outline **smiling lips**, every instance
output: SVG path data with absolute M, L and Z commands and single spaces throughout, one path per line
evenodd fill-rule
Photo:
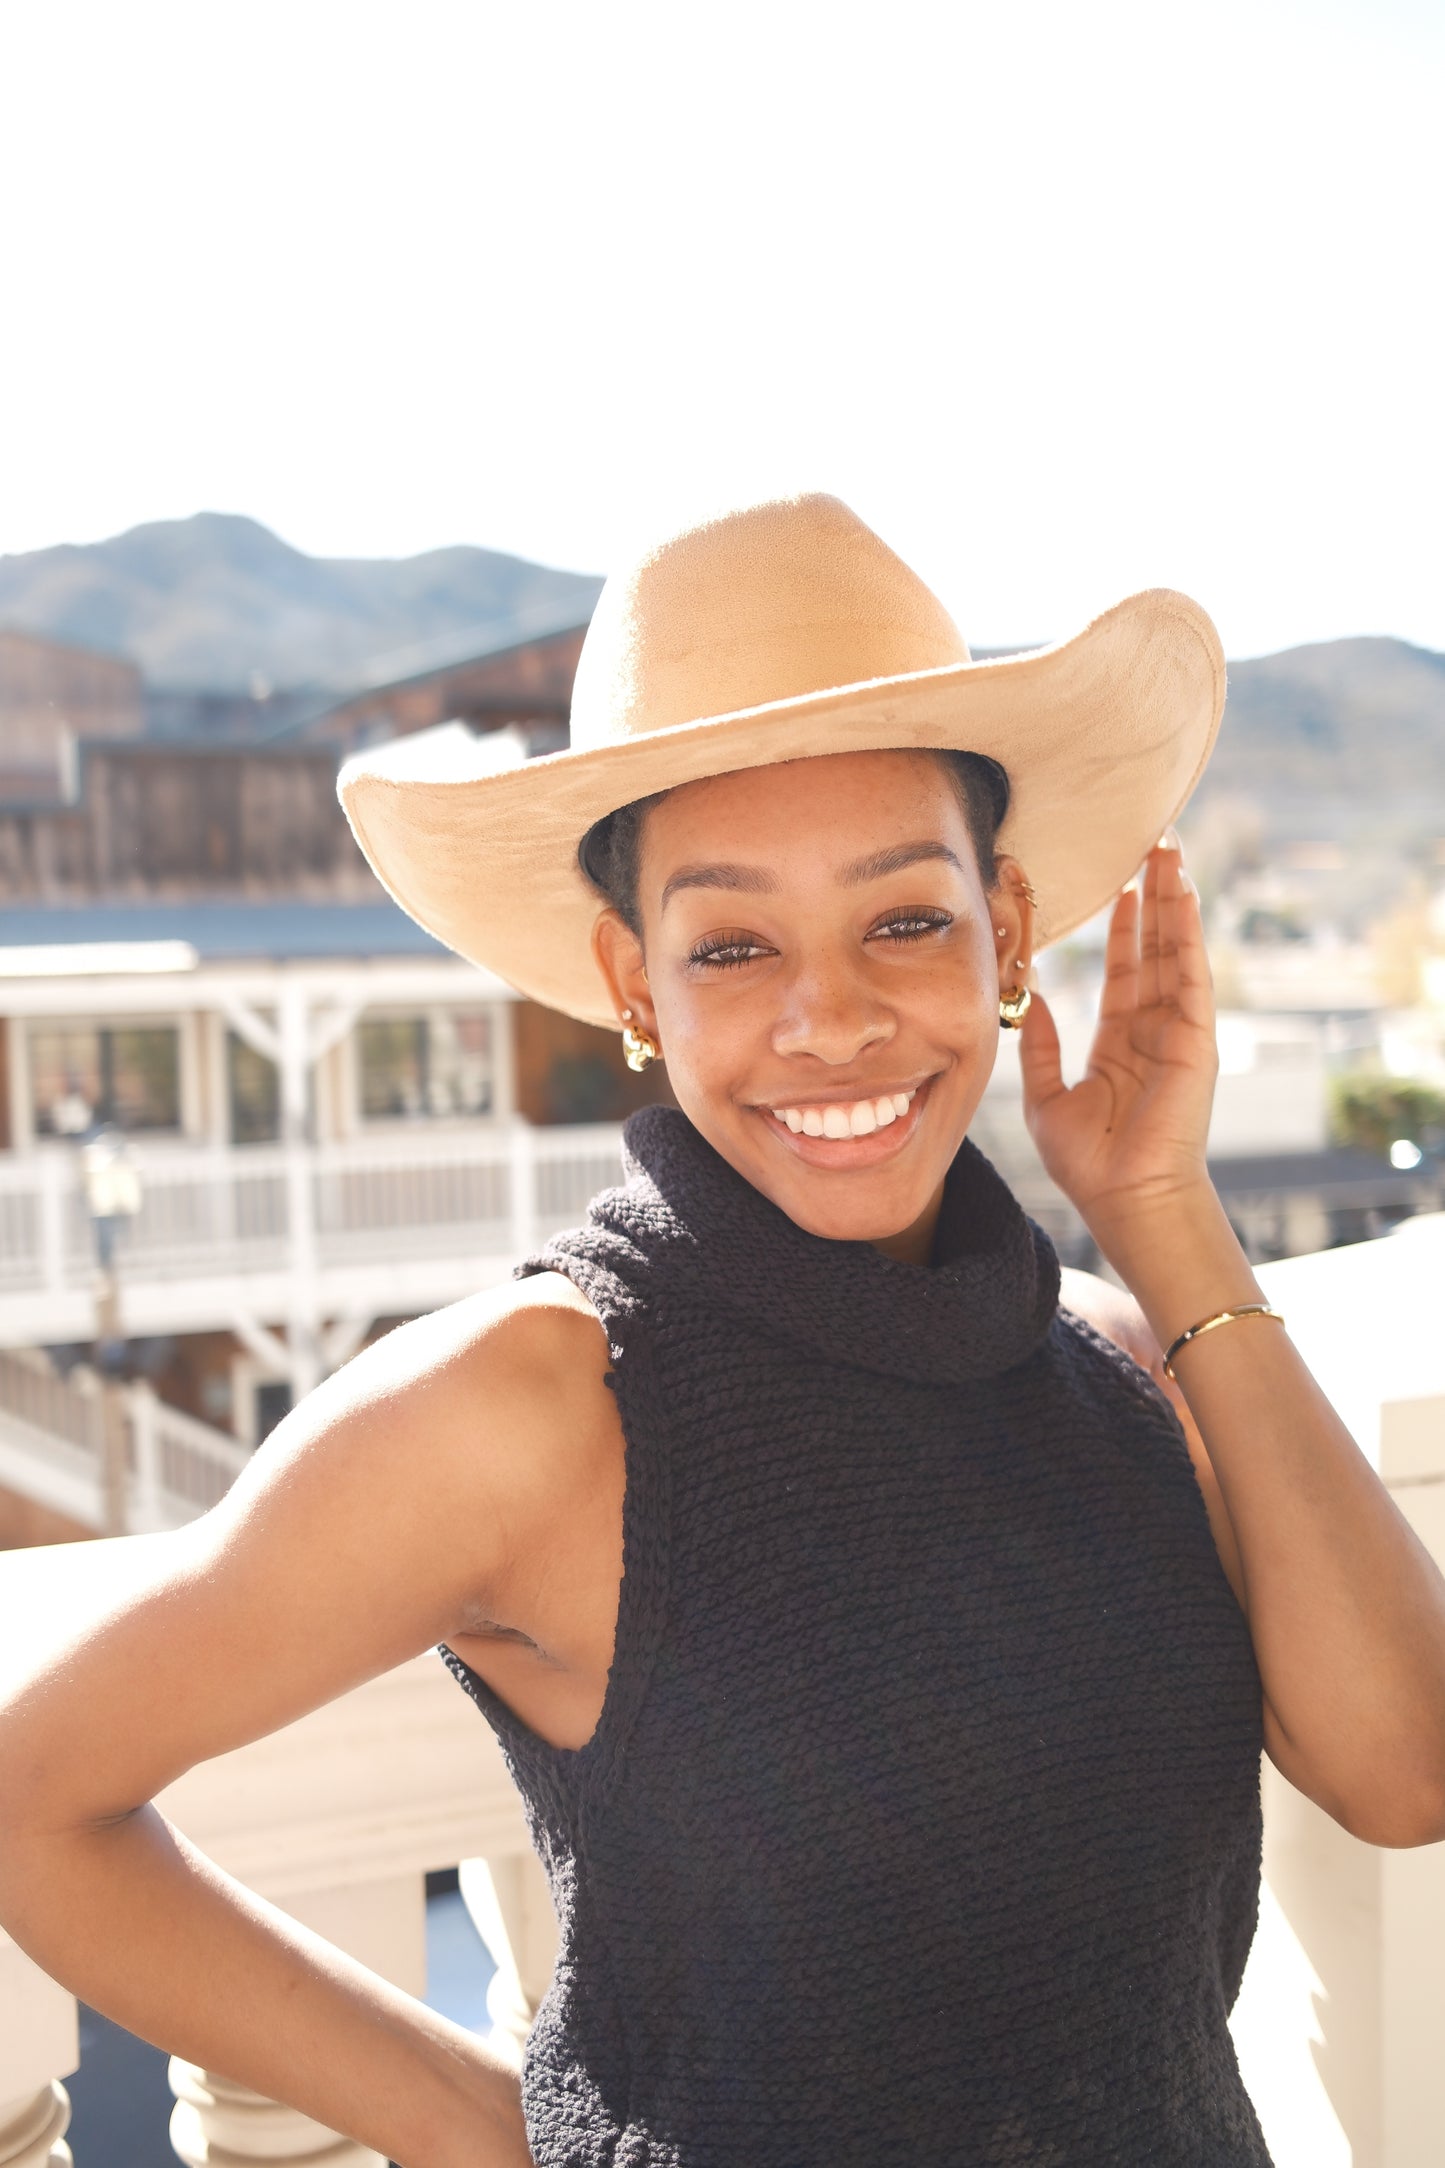
M 836 1139 L 865 1136 L 891 1124 L 906 1113 L 915 1095 L 915 1089 L 844 1103 L 798 1107 L 771 1108 L 772 1116 L 794 1133 Z

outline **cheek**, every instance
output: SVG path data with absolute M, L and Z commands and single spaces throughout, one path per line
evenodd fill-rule
M 660 1035 L 671 1067 L 704 1076 L 720 1076 L 741 1065 L 753 1050 L 760 1033 L 765 1035 L 775 1007 L 761 987 L 751 992 L 744 986 L 698 985 L 668 973 L 652 988 Z

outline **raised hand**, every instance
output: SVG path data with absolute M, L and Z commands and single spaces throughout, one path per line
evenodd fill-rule
M 1218 1064 L 1213 993 L 1197 894 L 1185 870 L 1173 830 L 1150 852 L 1140 877 L 1117 897 L 1110 922 L 1101 1006 L 1085 1076 L 1071 1088 L 1062 1081 L 1058 1032 L 1046 1001 L 1036 993 L 1022 1028 L 1020 1052 L 1026 1121 L 1044 1166 L 1094 1231 L 1195 1193 L 1206 1183 L 1205 1146 Z

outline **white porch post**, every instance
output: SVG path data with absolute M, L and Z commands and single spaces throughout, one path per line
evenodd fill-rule
M 137 1533 L 165 1529 L 169 1524 L 163 1500 L 159 1444 L 156 1419 L 157 1397 L 148 1382 L 142 1379 L 121 1390 L 135 1451 L 134 1526 Z
M 319 1345 L 319 1282 L 314 1200 L 314 1159 L 308 1134 L 311 1053 L 308 997 L 304 983 L 288 978 L 283 982 L 278 1010 L 281 1108 L 286 1184 L 289 1245 L 288 1354 L 293 1400 L 298 1402 L 320 1382 L 322 1367 Z
M 508 1131 L 508 1159 L 510 1190 L 510 1237 L 514 1256 L 520 1260 L 534 1248 L 538 1215 L 536 1207 L 536 1154 L 533 1128 L 525 1119 L 514 1115 Z
M 42 1284 L 47 1293 L 59 1296 L 65 1285 L 65 1207 L 74 1185 L 74 1168 L 58 1150 L 50 1149 L 37 1153 L 39 1241 Z
M 63 2137 L 70 2120 L 70 2102 L 60 2076 L 72 2073 L 80 2064 L 76 1999 L 48 1977 L 6 1936 L 0 1931 L 0 2007 L 6 2019 L 0 2034 L 0 2168 L 72 2168 L 72 2154 Z

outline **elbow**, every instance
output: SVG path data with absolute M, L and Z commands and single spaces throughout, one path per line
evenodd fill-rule
M 1378 1797 L 1334 1810 L 1334 1817 L 1349 1833 L 1363 1842 L 1383 1849 L 1409 1849 L 1445 1842 L 1445 1774 L 1438 1783 L 1395 1788 L 1388 1797 Z

